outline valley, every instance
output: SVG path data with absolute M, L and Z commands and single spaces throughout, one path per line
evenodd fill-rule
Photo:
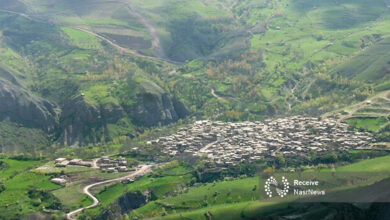
M 365 207 L 350 203 L 301 203 L 292 194 L 284 200 L 262 200 L 266 178 L 284 173 L 292 178 L 301 173 L 341 175 L 345 172 L 360 172 L 368 174 L 341 180 L 343 187 L 328 188 L 334 193 L 342 195 L 359 195 L 366 190 L 374 191 L 387 184 L 389 168 L 390 126 L 390 12 L 388 0 L 330 1 L 310 0 L 84 0 L 2 0 L 0 4 L 0 219 L 253 219 L 257 218 L 316 219 L 364 219 L 369 217 L 384 220 L 390 206 L 368 201 Z

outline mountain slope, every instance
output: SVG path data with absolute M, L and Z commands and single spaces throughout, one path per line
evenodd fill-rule
M 335 68 L 334 73 L 353 79 L 376 83 L 385 81 L 390 79 L 390 38 L 380 39 L 380 36 L 378 36 L 379 39 L 375 42 L 373 46 L 369 47 L 364 51 L 350 60 L 342 64 Z
M 75 30 L 56 26 L 8 12 L 1 12 L 0 28 L 1 32 L 1 53 L 2 60 L 0 64 L 0 98 L 3 104 L 0 108 L 0 118 L 27 127 L 42 129 L 55 137 L 53 141 L 65 145 L 84 145 L 111 141 L 120 137 L 136 137 L 137 130 L 141 128 L 174 122 L 186 116 L 188 112 L 181 102 L 162 89 L 143 68 L 152 68 L 156 65 L 155 61 L 148 62 L 146 66 L 142 59 L 135 59 L 131 56 L 116 54 L 116 50 L 97 37 Z M 159 63 L 160 67 L 153 69 L 159 71 L 163 68 L 170 69 L 169 65 Z M 152 94 L 157 99 L 148 99 L 148 94 Z M 149 93 L 153 90 L 157 93 Z
M 109 142 L 119 138 L 133 137 L 146 128 L 171 123 L 190 114 L 202 118 L 225 120 L 256 120 L 283 115 L 300 114 L 318 115 L 367 99 L 378 91 L 388 89 L 388 59 L 387 46 L 390 35 L 389 14 L 386 3 L 381 0 L 368 2 L 364 0 L 331 2 L 302 0 L 262 1 L 247 0 L 243 1 L 217 0 L 209 1 L 137 1 L 49 1 L 26 0 L 3 2 L 0 9 L 1 68 L 11 70 L 2 72 L 2 78 L 29 92 L 40 100 L 46 100 L 62 109 L 56 113 L 55 139 L 60 143 L 67 145 Z M 188 61 L 182 65 L 174 61 Z

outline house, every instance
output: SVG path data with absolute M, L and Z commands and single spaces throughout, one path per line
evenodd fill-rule
M 109 163 L 110 161 L 108 156 L 102 156 L 99 162 L 102 163 Z
M 67 160 L 66 158 L 57 158 L 56 160 L 55 158 L 55 163 L 60 163 Z
M 63 178 L 52 178 L 51 181 L 52 182 L 56 184 L 63 185 L 65 185 L 67 182 L 67 180 Z
M 348 124 L 338 123 L 335 119 L 327 118 L 321 120 L 317 118 L 296 116 L 286 118 L 253 122 L 239 122 L 241 123 L 222 122 L 198 121 L 191 125 L 179 129 L 179 132 L 170 136 L 160 138 L 159 141 L 152 141 L 152 145 L 157 144 L 163 148 L 163 153 L 172 156 L 186 154 L 201 157 L 208 161 L 218 165 L 233 165 L 241 162 L 253 160 L 258 160 L 260 155 L 264 158 L 269 157 L 273 157 L 279 154 L 283 154 L 295 156 L 303 156 L 312 150 L 319 152 L 326 152 L 329 146 L 336 146 L 345 145 L 343 149 L 348 150 L 360 144 L 367 144 L 372 138 L 370 133 L 357 133 L 353 131 L 348 131 Z
M 110 173 L 112 173 L 116 171 L 117 170 L 113 167 L 109 167 L 108 169 L 107 167 L 107 172 Z
M 134 182 L 135 182 L 135 180 L 130 178 L 127 178 L 127 179 L 120 181 L 124 184 L 130 184 Z
M 69 164 L 72 165 L 79 165 L 80 164 L 82 160 L 80 159 L 74 159 L 70 160 Z
M 69 165 L 69 161 L 67 160 L 65 160 L 61 162 L 55 164 L 56 167 L 65 167 Z
M 99 168 L 102 169 L 112 167 L 112 165 L 110 164 L 99 164 Z
M 120 166 L 116 168 L 118 169 L 117 170 L 120 172 L 124 172 L 128 171 L 127 167 L 125 166 Z

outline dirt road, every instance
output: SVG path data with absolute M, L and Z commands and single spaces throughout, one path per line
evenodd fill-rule
M 143 16 L 135 10 L 132 10 L 132 8 L 128 6 L 127 7 L 128 11 L 140 21 L 147 29 L 153 40 L 152 41 L 152 47 L 156 53 L 157 57 L 163 58 L 164 56 L 165 58 L 165 54 L 160 43 L 160 40 L 157 34 L 155 27 L 144 18 L 146 17 Z
M 162 58 L 149 56 L 143 55 L 136 51 L 131 49 L 122 47 L 109 39 L 90 30 L 82 27 L 70 27 L 81 31 L 94 36 L 106 42 L 117 49 L 118 51 L 122 53 L 126 53 L 134 55 L 139 57 L 151 59 L 155 60 L 162 61 L 178 65 L 184 64 L 182 62 L 178 62 Z
M 205 154 L 207 149 L 211 147 L 213 145 L 217 143 L 219 141 L 215 141 L 213 142 L 212 142 L 208 144 L 204 147 L 200 149 L 198 154 L 200 155 Z
M 382 92 L 375 95 L 363 101 L 350 106 L 347 108 L 341 109 L 334 111 L 326 113 L 321 117 L 324 118 L 329 117 L 332 115 L 339 114 L 339 119 L 336 121 L 339 123 L 348 119 L 355 118 L 363 117 L 368 118 L 375 118 L 379 117 L 384 116 L 388 117 L 390 115 L 384 115 L 372 113 L 373 114 L 367 114 L 361 115 L 357 114 L 358 111 L 369 106 L 367 102 L 369 100 L 374 102 L 375 104 L 375 100 L 380 98 L 386 100 L 386 101 L 390 101 L 390 90 L 389 90 Z M 344 115 L 340 115 L 341 110 L 343 110 L 347 113 Z M 390 124 L 390 121 L 389 123 L 384 126 Z
M 53 25 L 62 26 L 76 29 L 82 31 L 86 33 L 94 36 L 106 42 L 118 50 L 119 52 L 124 53 L 131 54 L 138 57 L 146 58 L 158 61 L 168 62 L 169 63 L 177 65 L 182 65 L 183 63 L 184 62 L 180 62 L 162 58 L 161 57 L 157 57 L 149 56 L 141 54 L 137 51 L 127 48 L 122 47 L 109 39 L 90 30 L 86 28 L 80 27 L 69 26 L 46 21 L 40 20 L 33 18 L 29 15 L 24 13 L 12 11 L 8 10 L 0 9 L 0 12 L 4 12 L 18 15 L 32 21 L 42 23 Z M 146 27 L 149 29 L 149 30 L 153 38 L 153 46 L 156 50 L 159 53 L 163 55 L 162 49 L 161 48 L 159 39 L 153 26 L 152 26 L 144 20 L 143 21 L 144 25 L 150 25 Z
M 99 166 L 98 168 L 97 163 L 100 159 L 101 158 L 96 158 L 94 159 L 93 159 L 91 164 L 91 168 L 98 169 L 99 169 Z
M 214 89 L 210 89 L 212 90 L 210 91 L 212 95 L 213 96 L 218 99 L 224 99 L 216 94 Z
M 364 101 L 354 105 L 348 113 L 348 114 L 340 118 L 338 121 L 342 121 L 347 120 L 347 119 L 357 117 L 353 115 L 359 110 L 363 108 L 367 107 L 367 100 Z M 390 94 L 390 90 L 383 92 L 376 95 L 370 98 L 370 100 L 374 100 L 380 98 L 390 101 L 388 97 Z M 378 117 L 378 115 L 376 114 L 367 114 L 363 116 L 366 117 Z
M 128 178 L 134 178 L 134 177 L 143 175 L 151 171 L 151 165 L 143 165 L 140 169 L 126 176 L 118 178 L 107 180 L 104 181 L 91 184 L 83 188 L 83 193 L 90 197 L 93 201 L 93 204 L 89 205 L 90 206 L 85 207 L 72 211 L 67 214 L 67 219 L 72 220 L 76 219 L 76 215 L 80 212 L 86 209 L 89 209 L 97 206 L 99 203 L 98 199 L 90 192 L 90 189 L 95 187 L 98 186 L 103 185 L 114 182 L 118 182 L 124 180 Z

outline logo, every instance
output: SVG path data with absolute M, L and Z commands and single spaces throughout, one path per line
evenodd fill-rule
M 265 185 L 265 191 L 267 195 L 271 198 L 273 195 L 272 196 L 271 186 L 272 186 L 276 187 L 276 191 L 279 196 L 283 198 L 285 196 L 286 196 L 289 190 L 289 183 L 287 179 L 283 175 L 282 179 L 283 189 L 280 189 L 277 180 L 272 176 L 266 180 Z

